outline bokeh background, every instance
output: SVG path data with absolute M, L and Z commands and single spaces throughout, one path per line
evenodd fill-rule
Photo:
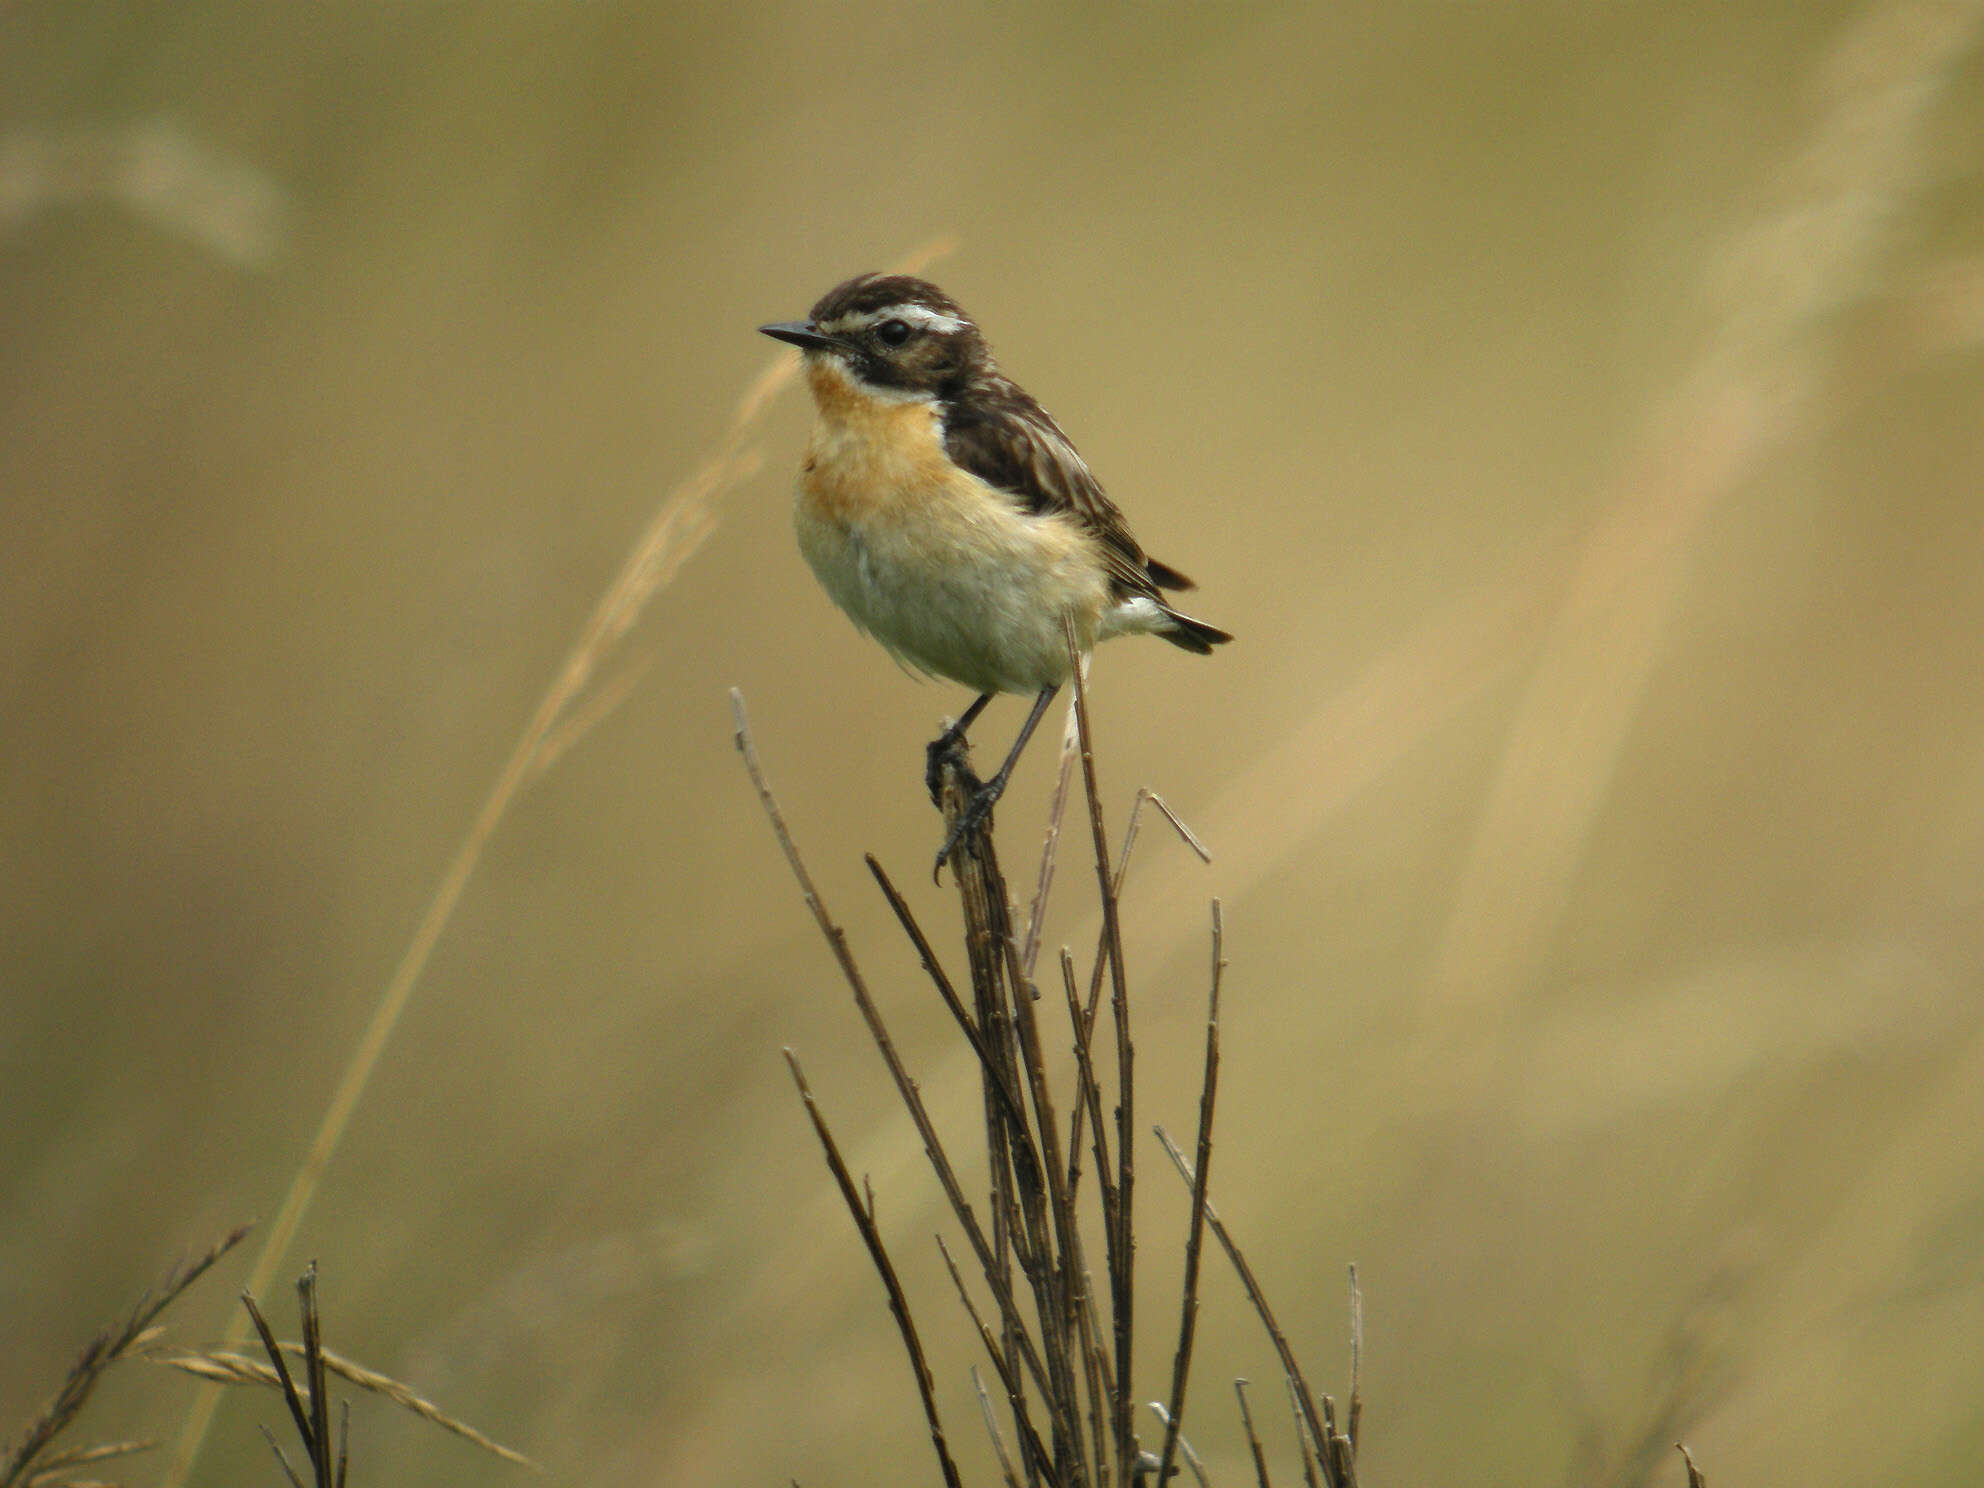
M 193 0 L 108 6 L 5 0 L 0 27 L 0 1413 L 25 1421 L 84 1341 L 178 1255 L 279 1207 L 386 985 L 538 702 L 653 515 L 729 441 L 740 398 L 779 352 L 752 327 L 799 314 L 835 280 L 952 238 L 932 273 L 982 320 L 1008 368 L 1062 418 L 1153 551 L 1201 580 L 1193 609 L 1241 638 L 1210 662 L 1131 642 L 1098 658 L 1095 721 L 1113 822 L 1151 785 L 1212 845 L 1211 866 L 1148 834 L 1130 889 L 1144 1115 L 1192 1129 L 1210 897 L 1227 918 L 1226 1082 L 1214 1190 L 1324 1388 L 1343 1391 L 1346 1263 L 1364 1280 L 1366 1483 L 1680 1481 L 1679 1433 L 1718 1482 L 1976 1482 L 1984 1422 L 1984 13 L 1954 0 L 1755 0 L 1712 6 L 1412 0 L 1302 7 Z M 963 696 L 904 676 L 830 608 L 795 553 L 786 512 L 807 411 L 788 388 L 730 446 L 757 470 L 700 486 L 663 585 L 601 665 L 580 715 L 492 832 L 277 1274 L 320 1260 L 331 1341 L 580 1483 L 927 1482 L 935 1473 L 892 1325 L 777 1056 L 795 1045 L 879 1203 L 936 1349 L 942 1406 L 972 1475 L 988 1480 L 963 1331 L 926 1239 L 945 1216 L 735 760 L 725 689 L 740 686 L 793 827 L 938 1109 L 969 1132 L 973 1077 L 859 861 L 874 850 L 941 931 L 956 912 L 922 877 L 938 826 L 920 794 L 921 744 Z M 1270 1353 L 1224 1268 L 1210 1268 L 1190 1431 L 1224 1484 L 1249 1480 L 1227 1379 L 1273 1380 Z M 352 1448 L 360 1477 L 410 1484 L 532 1480 L 365 1401 Z M 165 1440 L 125 1481 L 157 1481 L 194 1394 L 188 1380 L 127 1365 L 80 1434 Z M 1184 1203 L 1145 1150 L 1146 1394 L 1162 1394 Z M 193 1481 L 267 1484 L 274 1397 L 224 1401 Z M 217 1343 L 235 1324 L 246 1251 L 176 1310 L 175 1339 Z M 1000 813 L 1011 864 L 1038 844 L 1052 766 L 1037 748 Z M 1074 857 L 1049 943 L 1094 944 Z

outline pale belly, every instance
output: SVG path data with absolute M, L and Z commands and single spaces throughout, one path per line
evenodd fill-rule
M 1029 518 L 1004 505 L 926 495 L 912 510 L 873 508 L 853 519 L 825 511 L 802 485 L 794 516 L 801 551 L 828 594 L 860 626 L 909 666 L 981 692 L 1031 693 L 1067 682 L 1070 670 L 1062 616 L 1072 615 L 1081 652 L 1116 628 L 1106 582 L 1088 536 L 1066 519 Z

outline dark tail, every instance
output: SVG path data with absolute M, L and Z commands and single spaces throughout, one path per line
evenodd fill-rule
M 1199 654 L 1210 654 L 1214 646 L 1230 642 L 1233 638 L 1231 634 L 1164 606 L 1164 612 L 1173 625 L 1157 633 L 1178 647 Z

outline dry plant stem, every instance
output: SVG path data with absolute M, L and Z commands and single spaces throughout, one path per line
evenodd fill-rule
M 1302 1405 L 1294 1377 L 1285 1375 L 1284 1379 L 1289 1399 L 1293 1428 L 1297 1441 L 1299 1458 L 1302 1466 L 1306 1488 L 1320 1488 L 1316 1459 L 1311 1447 L 1312 1435 L 1305 1425 Z
M 1210 1481 L 1203 1462 L 1191 1445 L 1189 1440 L 1180 1434 L 1177 1439 L 1178 1449 L 1185 1458 L 1201 1488 L 1211 1488 Z M 1152 1401 L 1149 1406 L 1169 1435 L 1175 1428 L 1174 1418 L 1161 1402 Z M 1166 1481 L 1165 1474 L 1161 1472 L 1152 1482 L 1161 1483 Z M 1148 1463 L 1155 1460 L 1147 1455 L 1140 1458 L 1140 1462 Z
M 1246 1258 L 1222 1222 L 1209 1197 L 1200 1205 L 1210 1228 L 1221 1243 L 1240 1278 L 1249 1299 L 1270 1335 L 1304 1420 L 1320 1454 L 1324 1473 L 1333 1488 L 1349 1488 L 1338 1476 L 1329 1448 L 1335 1432 L 1326 1426 L 1324 1416 L 1317 1410 L 1312 1392 Z M 1190 1163 L 1161 1127 L 1155 1129 L 1155 1135 L 1188 1186 L 1198 1193 L 1197 1177 Z
M 1357 1483 L 1354 1451 L 1348 1437 L 1341 1434 L 1333 1434 L 1329 1441 L 1331 1479 L 1345 1488 L 1356 1488 Z
M 105 1371 L 155 1337 L 155 1323 L 164 1311 L 248 1234 L 247 1226 L 231 1231 L 201 1256 L 173 1268 L 155 1290 L 142 1296 L 125 1323 L 116 1332 L 104 1331 L 90 1342 L 65 1377 L 54 1398 L 29 1424 L 18 1443 L 0 1459 L 0 1488 L 11 1488 L 53 1468 L 53 1464 L 72 1464 L 95 1459 L 84 1454 L 123 1455 L 92 1447 L 50 1458 L 42 1457 L 53 1441 L 77 1418 Z
M 1032 1285 L 1038 1288 L 1039 1276 L 1029 1253 L 1026 1225 L 1020 1213 L 1016 1193 L 1022 1175 L 1014 1167 L 1027 1161 L 1029 1143 L 1024 1116 L 1008 1121 L 994 1090 L 1007 1092 L 1009 1106 L 1016 1103 L 1017 1080 L 1007 999 L 999 989 L 998 960 L 992 948 L 992 931 L 985 907 L 986 888 L 977 866 L 992 852 L 991 817 L 985 818 L 973 832 L 959 836 L 952 857 L 953 876 L 964 907 L 967 958 L 971 974 L 977 1023 L 993 1061 L 981 1082 L 994 1229 L 994 1259 L 1001 1284 L 1010 1296 L 1012 1260 L 1016 1257 Z M 968 768 L 963 744 L 946 763 L 940 781 L 939 802 L 948 833 L 978 785 Z M 1029 1335 L 1016 1310 L 1001 1308 L 1006 1353 L 1012 1354 Z M 1029 1483 L 1050 1466 L 1045 1460 L 1029 1457 L 1026 1464 Z M 1055 1353 L 1052 1341 L 1043 1339 L 1043 1349 L 1051 1361 Z M 1041 1386 L 1051 1405 L 1057 1392 Z
M 1075 1337 L 1066 1254 L 1074 1225 L 1060 1166 L 1057 1126 L 1047 1082 L 1030 989 L 1019 966 L 1005 881 L 998 865 L 989 820 L 961 838 L 951 861 L 960 896 L 980 1028 L 992 1028 L 999 1063 L 1010 1072 L 1019 1061 L 1033 1101 L 1034 1122 L 1010 1121 L 987 1088 L 987 1119 L 995 1179 L 1011 1161 L 1012 1190 L 1018 1201 L 1019 1219 L 1013 1238 L 1025 1241 L 1019 1259 L 1034 1293 L 1042 1353 L 1048 1366 L 1054 1481 L 1066 1484 L 1087 1480 L 1074 1352 Z M 948 827 L 954 828 L 976 785 L 956 761 L 947 761 L 941 779 L 940 801 Z
M 1113 1234 L 1117 1201 L 1101 1109 L 1101 1094 L 1092 1068 L 1087 1024 L 1078 999 L 1072 957 L 1064 946 L 1060 954 L 1063 988 L 1075 1041 L 1074 1046 L 1078 1066 L 1079 1094 L 1071 1122 L 1066 1189 L 1072 1197 L 1078 1189 L 1083 1112 L 1089 1111 L 1105 1235 Z M 1084 1305 L 1081 1312 L 1082 1336 L 1092 1402 L 1092 1420 L 1098 1463 L 1106 1461 L 1104 1416 L 1114 1398 L 1114 1379 L 1105 1352 L 1099 1342 L 1092 1283 L 1084 1259 L 1082 1280 Z M 1109 1433 L 1113 1434 L 1113 1416 L 1109 1423 Z
M 1350 1377 L 1347 1434 L 1354 1455 L 1360 1440 L 1360 1425 L 1362 1408 L 1360 1375 L 1363 1334 L 1363 1314 L 1361 1294 L 1355 1262 L 1348 1267 L 1349 1281 L 1350 1328 Z
M 1699 1470 L 1687 1448 L 1684 1444 L 1677 1442 L 1674 1447 L 1683 1457 L 1686 1465 L 1688 1488 L 1706 1488 L 1706 1479 L 1704 1474 Z
M 1141 812 L 1146 802 L 1156 806 L 1200 860 L 1209 863 L 1212 857 L 1200 839 L 1189 829 L 1160 796 L 1140 787 L 1131 809 L 1113 879 L 1113 891 L 1119 903 L 1133 852 L 1138 840 Z M 1098 935 L 1098 943 L 1084 1011 L 1071 1013 L 1076 1027 L 1076 1046 L 1079 1057 L 1088 1058 L 1099 1002 L 1102 979 L 1107 965 L 1108 931 L 1106 923 Z M 1115 1226 L 1112 1170 L 1106 1160 L 1099 1160 L 1098 1173 L 1105 1186 L 1105 1234 L 1112 1234 Z M 1081 1147 L 1081 1132 L 1086 1106 L 1077 1101 L 1068 1148 L 1070 1157 L 1070 1189 L 1075 1187 L 1074 1166 Z M 1101 1132 L 1099 1109 L 1094 1121 L 1095 1130 Z M 1070 982 L 1071 1009 L 1076 1006 Z M 1064 978 L 1073 974 L 1064 967 Z
M 293 1488 L 303 1488 L 302 1481 L 291 1466 L 279 1442 L 272 1431 L 265 1425 L 258 1423 L 258 1428 L 270 1448 L 283 1472 Z
M 252 1295 L 244 1292 L 241 1299 L 261 1340 L 270 1360 L 297 1432 L 307 1449 L 311 1449 L 311 1423 L 299 1391 L 288 1368 L 283 1351 Z
M 298 1289 L 305 1363 L 309 1378 L 312 1432 L 311 1438 L 313 1466 L 320 1488 L 329 1488 L 334 1483 L 330 1436 L 330 1406 L 326 1371 L 322 1350 L 321 1325 L 316 1296 L 316 1265 L 313 1260 L 297 1283 Z
M 934 1397 L 932 1378 L 901 1285 L 882 1241 L 873 1216 L 861 1198 L 791 1049 L 784 1052 L 808 1115 L 821 1142 L 831 1170 L 888 1292 L 889 1303 L 909 1354 L 934 1447 L 948 1488 L 962 1488 L 961 1478 L 950 1455 Z
M 1034 1476 L 1035 1465 L 1046 1466 L 1051 1460 L 1032 1423 L 1022 1382 L 1013 1372 L 1010 1361 L 980 1314 L 946 1245 L 939 1234 L 936 1242 L 967 1314 L 976 1328 L 1005 1390 L 1029 1465 L 1029 1479 Z
M 1201 1256 L 1219 1062 L 1219 1000 L 1226 963 L 1223 954 L 1223 916 L 1218 899 L 1212 901 L 1212 967 L 1198 1131 L 1197 1156 L 1182 1292 L 1180 1329 L 1157 1482 L 1163 1485 L 1169 1478 L 1178 1441 L 1194 1342 L 1198 1307 L 1198 1280 Z
M 992 1404 L 976 1366 L 971 1366 L 969 1373 L 981 1410 L 981 1414 L 992 1442 L 1007 1488 L 1021 1488 L 1003 1436 L 1000 1431 Z
M 1080 1237 L 1070 1188 L 1066 1180 L 1059 1148 L 1058 1123 L 1047 1076 L 1045 1056 L 1036 1018 L 1034 988 L 1021 965 L 1012 931 L 1010 900 L 988 838 L 985 862 L 985 905 L 996 917 L 991 928 L 1005 960 L 1008 992 L 1018 1028 L 1034 1111 L 1040 1166 L 1044 1168 L 1056 1234 L 1048 1253 L 1059 1258 L 1057 1272 L 1052 1278 L 1054 1321 L 1051 1330 L 1066 1372 L 1064 1399 L 1069 1412 L 1072 1464 L 1078 1482 L 1087 1479 L 1081 1444 L 1078 1380 L 1074 1359 L 1089 1302 L 1083 1275 Z
M 1079 1003 L 1071 954 L 1063 947 L 1060 958 L 1064 991 L 1074 1032 L 1074 1045 L 1082 1098 L 1076 1104 L 1071 1120 L 1068 1186 L 1071 1192 L 1077 1191 L 1084 1111 L 1088 1113 L 1106 1236 L 1115 1233 L 1117 1199 L 1113 1167 L 1109 1159 L 1107 1131 L 1101 1112 L 1101 1092 L 1094 1072 L 1090 1039 L 1092 1024 Z
M 1073 730 L 1073 717 L 1070 713 L 1061 744 L 1055 788 L 1051 797 L 1035 891 L 1030 907 L 1021 958 L 1028 980 L 1032 979 L 1036 967 L 1046 905 L 1058 857 L 1058 847 L 1075 760 L 1076 739 Z
M 769 363 L 747 389 L 717 450 L 692 477 L 669 494 L 636 542 L 527 725 L 449 865 L 341 1077 L 310 1146 L 269 1228 L 245 1289 L 264 1293 L 281 1263 L 380 1058 L 496 828 L 554 740 L 561 752 L 573 739 L 558 731 L 615 645 L 625 637 L 649 601 L 669 583 L 715 528 L 716 498 L 756 469 L 744 443 L 766 408 L 798 372 L 799 357 L 786 351 Z M 219 1398 L 217 1385 L 195 1397 L 160 1488 L 182 1488 L 199 1454 Z M 912 273 L 954 250 L 954 241 L 942 237 L 917 248 L 897 268 Z
M 1246 1434 L 1255 1468 L 1258 1488 L 1271 1488 L 1270 1477 L 1263 1447 L 1253 1422 L 1246 1394 L 1246 1387 L 1249 1382 L 1245 1379 L 1234 1379 L 1234 1385 L 1244 1429 Z
M 1133 1345 L 1133 1048 L 1130 1036 L 1126 975 L 1114 880 L 1111 872 L 1096 777 L 1085 680 L 1071 615 L 1064 617 L 1064 633 L 1070 659 L 1080 760 L 1086 794 L 1112 987 L 1118 1066 L 1116 1221 L 1108 1240 L 1116 1350 L 1116 1440 L 1119 1484 L 1129 1488 L 1136 1452 L 1132 1415 Z
M 1040 1254 L 1046 1242 L 1039 1193 L 1039 1174 L 1024 1113 L 1011 1120 L 995 1091 L 1015 1091 L 1019 1086 L 1009 998 L 1001 984 L 1001 961 L 995 945 L 998 934 L 985 864 L 993 853 L 989 816 L 971 832 L 960 835 L 950 862 L 963 906 L 967 955 L 979 1028 L 984 1031 L 997 1073 L 985 1076 L 982 1091 L 986 1143 L 995 1220 L 995 1259 L 1009 1288 L 1011 1261 L 1016 1260 L 1033 1293 L 1049 1384 L 1043 1387 L 1055 1452 L 1052 1458 L 1030 1455 L 1025 1463 L 1030 1484 L 1043 1472 L 1059 1482 L 1066 1445 L 1058 1404 L 1063 1397 L 1059 1339 L 1052 1332 L 1056 1311 L 1046 1290 Z M 978 786 L 962 754 L 944 763 L 938 800 L 948 831 L 952 830 Z M 1003 1312 L 1004 1351 L 1010 1356 L 1030 1334 L 1017 1311 Z
M 736 744 L 773 830 L 807 904 L 830 947 L 925 1146 L 926 1155 L 977 1256 L 1004 1317 L 1017 1318 L 1019 1314 L 1005 1275 L 962 1189 L 915 1084 L 902 1065 L 846 941 L 845 933 L 828 913 L 799 854 L 759 762 L 740 691 L 731 690 Z M 1045 1394 L 1047 1388 L 1045 1369 L 1024 1333 L 1020 1335 L 1019 1357 Z
M 878 861 L 869 853 L 864 860 L 917 952 L 923 966 L 980 1062 L 981 1069 L 993 1084 L 1010 1119 L 1023 1122 L 1025 1118 L 1017 1093 L 1009 1089 L 1000 1065 L 986 1045 L 982 1033 L 969 1011 L 965 1008 L 914 914 Z

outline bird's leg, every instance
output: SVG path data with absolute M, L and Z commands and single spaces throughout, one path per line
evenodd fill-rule
M 941 765 L 963 739 L 966 731 L 989 703 L 994 695 L 988 693 L 979 696 L 967 709 L 962 716 L 926 747 L 926 787 L 934 804 L 940 804 L 941 778 Z
M 1059 689 L 1057 685 L 1043 688 L 1037 696 L 1017 738 L 1003 764 L 991 779 L 978 785 L 951 825 L 936 860 L 936 869 L 938 874 L 960 840 L 983 824 L 1005 788 L 1021 753 Z M 973 716 L 987 699 L 982 698 L 967 713 L 965 723 Z

